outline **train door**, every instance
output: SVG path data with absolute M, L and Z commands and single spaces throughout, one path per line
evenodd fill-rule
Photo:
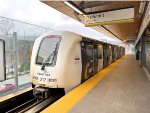
M 94 57 L 93 62 L 93 66 L 94 70 L 93 74 L 99 73 L 98 72 L 98 46 L 97 45 L 93 45 L 93 59 Z
M 121 48 L 119 46 L 119 59 L 121 56 Z
M 116 61 L 117 57 L 116 46 L 114 46 L 114 61 Z
M 83 82 L 89 78 L 93 75 L 93 45 L 91 43 L 85 42 L 81 42 L 81 52 L 82 56 L 81 54 L 82 58 L 82 73 L 81 82 Z
M 106 60 L 106 65 L 107 67 L 110 63 L 110 51 L 109 46 L 108 44 L 106 48 L 107 48 L 106 52 L 107 51 L 106 53 L 107 57 L 106 55 L 107 62 Z
M 122 55 L 122 47 L 120 47 L 120 58 Z
M 119 47 L 118 46 L 116 47 L 117 59 L 119 59 Z
M 103 45 L 103 68 L 107 67 L 108 58 L 108 54 L 107 45 Z
M 99 44 L 98 47 L 98 71 L 102 70 L 103 68 L 103 48 L 102 44 Z
M 115 60 L 115 46 L 112 46 L 112 62 L 116 61 Z
M 120 47 L 118 47 L 118 60 L 120 57 Z
M 110 65 L 112 62 L 112 48 L 113 47 L 109 46 L 108 51 L 108 59 L 109 57 L 108 61 L 108 65 Z

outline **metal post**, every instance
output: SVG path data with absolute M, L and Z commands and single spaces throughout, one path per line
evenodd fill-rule
M 14 40 L 14 68 L 15 82 L 16 86 L 18 86 L 18 54 L 17 50 L 18 52 L 17 47 L 17 32 L 13 32 Z

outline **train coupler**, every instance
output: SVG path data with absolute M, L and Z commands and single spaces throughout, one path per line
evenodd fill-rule
M 49 88 L 37 87 L 33 89 L 33 96 L 39 99 L 44 99 L 49 98 L 51 93 Z

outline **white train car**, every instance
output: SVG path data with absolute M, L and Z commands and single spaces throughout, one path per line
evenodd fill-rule
M 64 31 L 53 31 L 51 32 L 43 35 L 36 39 L 33 48 L 31 60 L 30 74 L 32 78 L 32 84 L 34 88 L 35 86 L 34 94 L 35 96 L 37 92 L 41 92 L 48 91 L 49 93 L 49 89 L 63 88 L 65 92 L 66 93 L 86 80 L 98 72 L 103 69 L 104 65 L 106 66 L 105 67 L 110 64 L 113 60 L 112 59 L 111 47 L 112 45 L 104 43 L 79 35 L 75 33 Z M 106 47 L 104 48 L 109 48 L 109 50 L 105 49 L 105 52 L 103 48 L 104 44 Z M 105 60 L 104 59 L 103 57 L 106 52 L 109 55 L 105 55 Z M 107 63 L 105 64 L 104 64 L 104 60 Z

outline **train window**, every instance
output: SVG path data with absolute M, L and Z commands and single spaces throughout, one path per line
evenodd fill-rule
M 93 57 L 92 48 L 94 47 L 91 45 L 87 45 L 86 50 L 87 56 L 91 58 Z
M 99 46 L 98 49 L 98 59 L 102 59 L 102 46 Z
M 99 52 L 98 55 L 98 59 L 102 59 L 102 52 Z
M 36 62 L 38 64 L 43 65 L 41 64 L 48 65 L 54 65 L 56 63 L 57 53 L 61 39 L 60 37 L 54 37 L 51 36 L 44 38 L 43 41 L 42 41 L 38 51 Z

